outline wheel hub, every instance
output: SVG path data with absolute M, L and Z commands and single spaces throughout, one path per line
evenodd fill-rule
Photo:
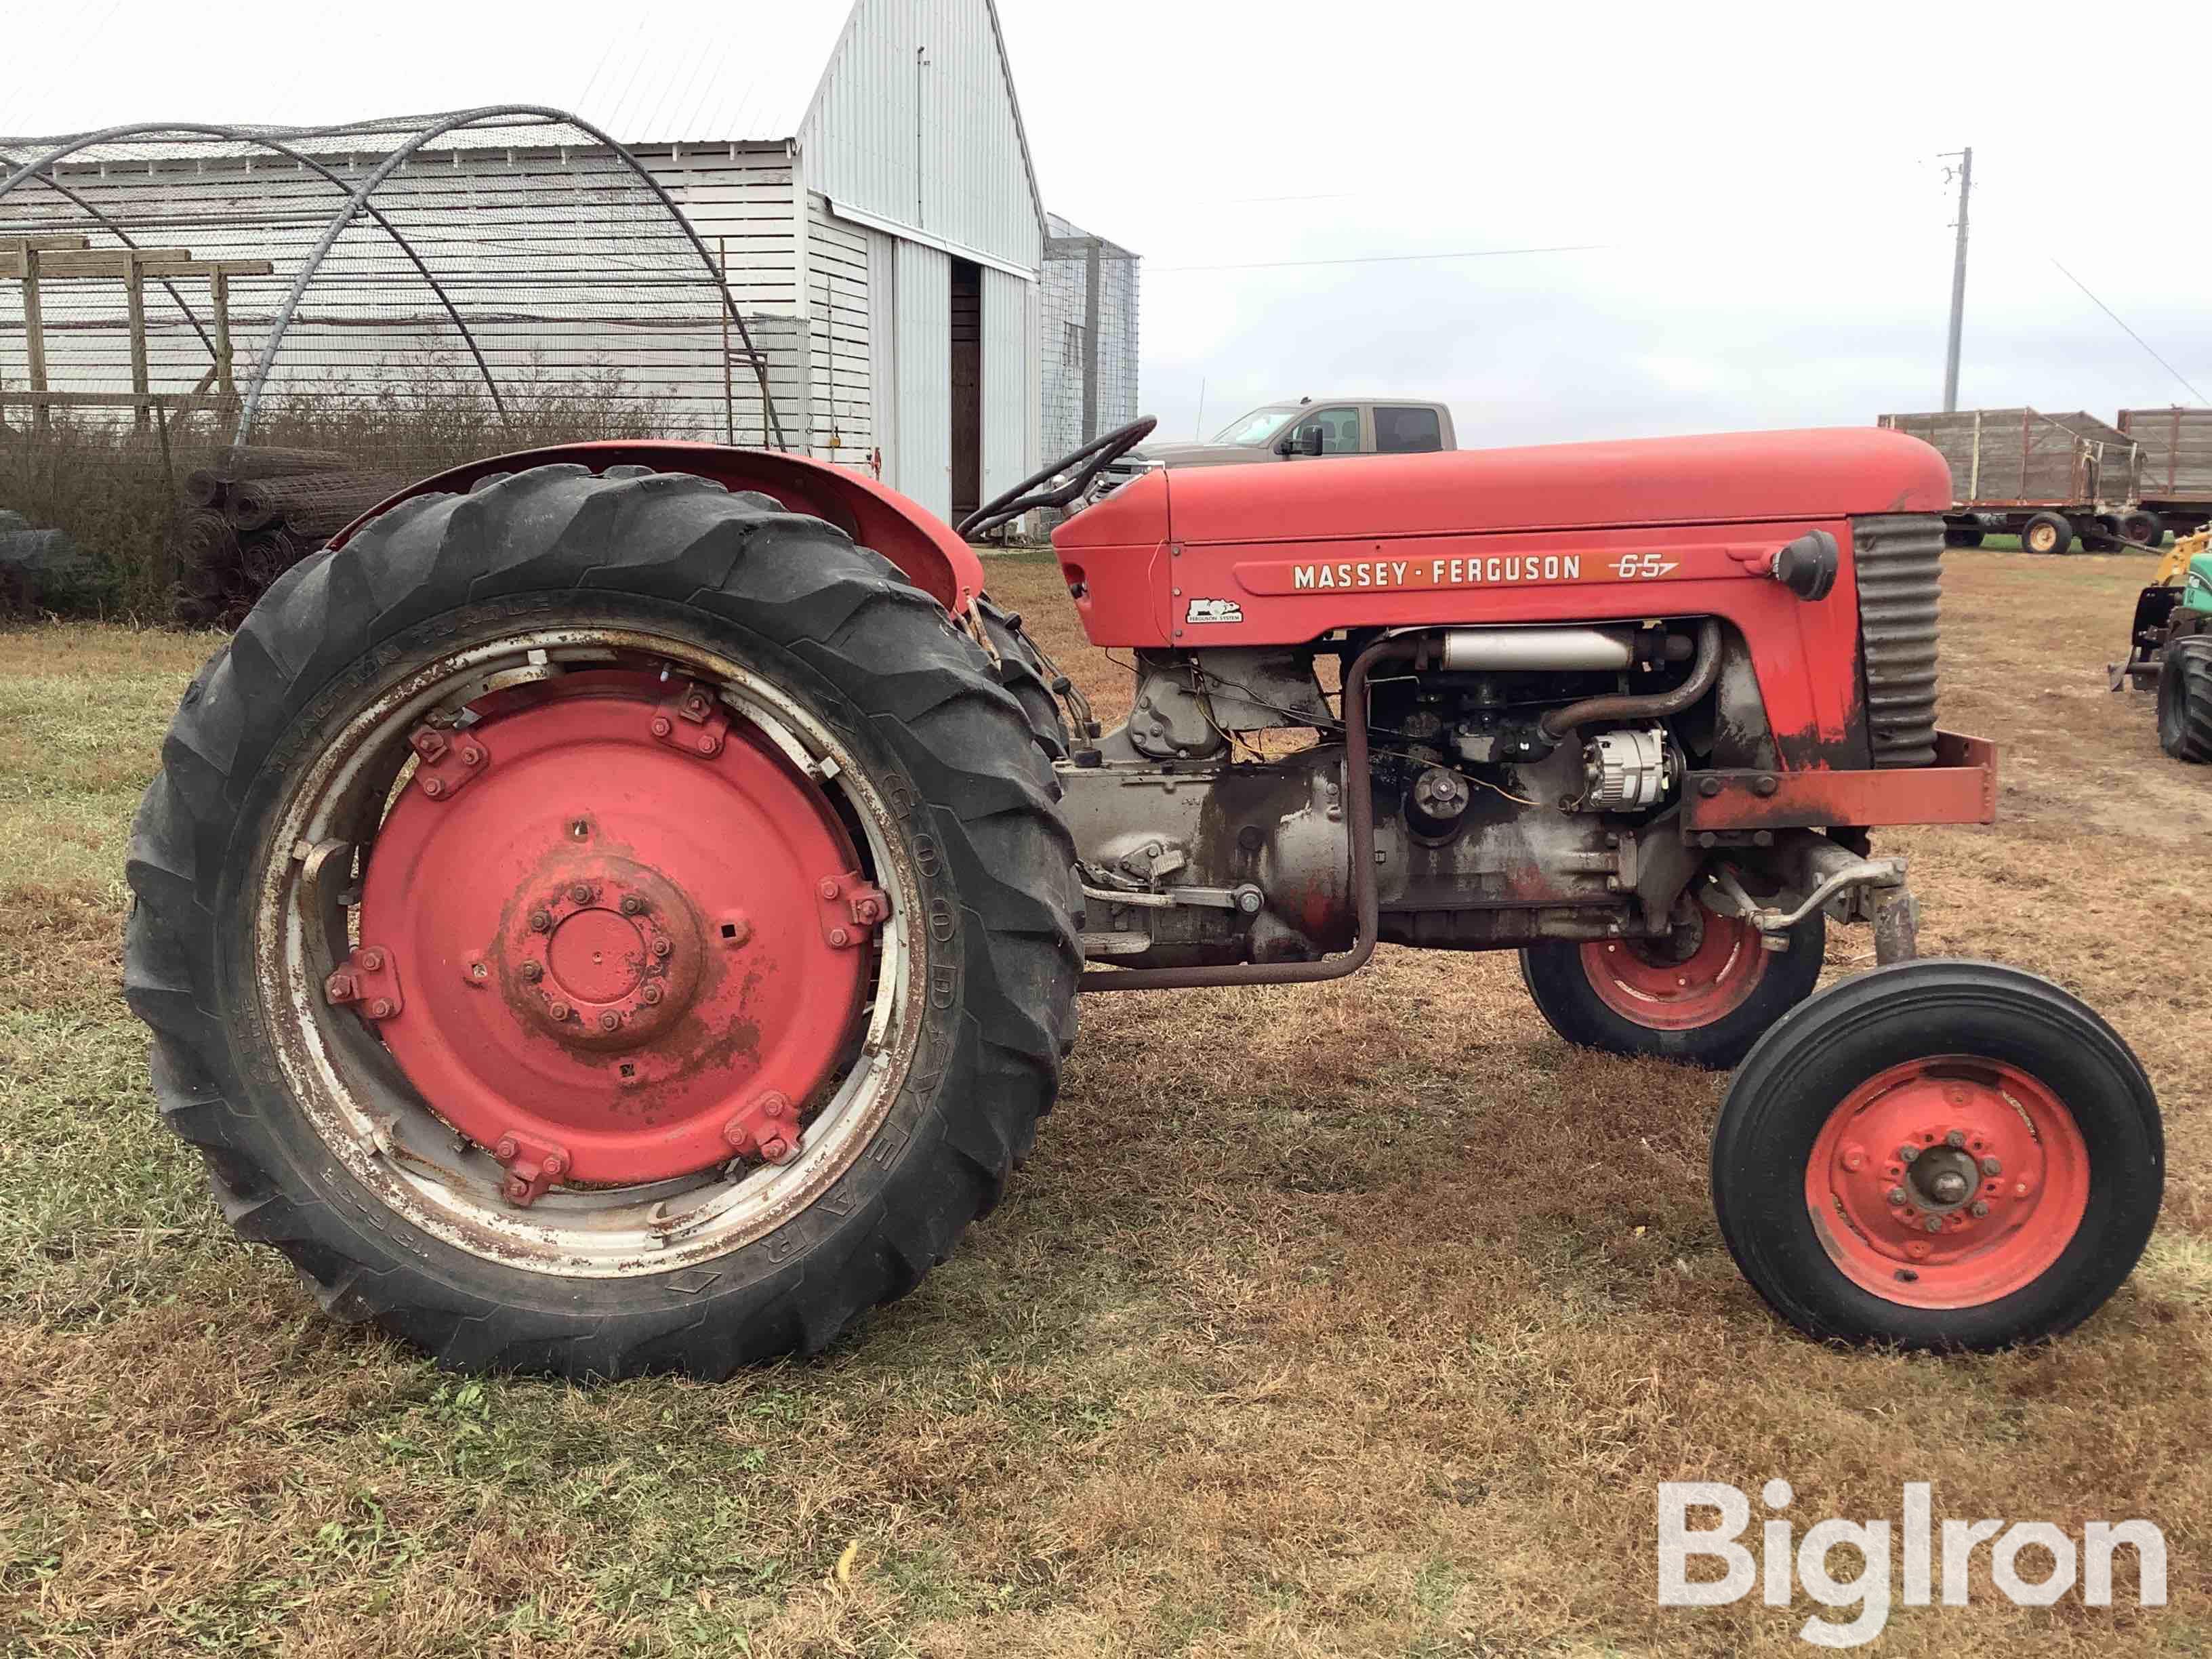
M 556 863 L 538 891 L 520 890 L 507 908 L 499 941 L 499 981 L 510 1007 L 568 1045 L 595 1050 L 635 1048 L 651 1043 L 684 1018 L 697 1001 L 706 956 L 705 927 L 697 909 L 678 887 L 653 870 L 628 859 L 580 857 Z M 670 1072 L 673 1055 L 656 1054 L 645 1059 L 659 1075 Z
M 2087 1204 L 2087 1157 L 2071 1114 L 2043 1085 L 2012 1066 L 1954 1056 L 1911 1063 L 1881 1073 L 1852 1091 L 1831 1115 L 1815 1145 L 1807 1173 L 1807 1199 L 1830 1257 L 1863 1287 L 1893 1300 L 1924 1308 L 1972 1306 L 2015 1291 L 2046 1271 L 2077 1230 Z
M 420 763 L 387 814 L 370 855 L 358 916 L 362 946 L 332 981 L 374 1027 L 426 1106 L 507 1167 L 509 1201 L 531 1204 L 554 1183 L 631 1185 L 687 1176 L 742 1155 L 783 1163 L 804 1146 L 807 1117 L 858 1054 L 860 1013 L 888 901 L 863 875 L 847 826 L 774 736 L 733 716 L 710 691 L 644 671 L 591 671 L 481 702 L 459 745 L 478 756 L 462 781 L 418 739 Z

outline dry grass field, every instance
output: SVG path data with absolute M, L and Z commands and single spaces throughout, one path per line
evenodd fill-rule
M 1006 1202 L 921 1289 L 820 1357 L 708 1387 L 663 1380 L 597 1389 L 444 1376 L 381 1338 L 324 1320 L 276 1255 L 237 1246 L 149 1101 L 143 1040 L 118 996 L 124 838 L 175 697 L 215 639 L 68 626 L 0 633 L 0 1646 L 24 1652 L 732 1653 L 782 1655 L 1718 1655 L 1794 1653 L 1810 1605 L 1667 1610 L 1655 1605 L 1654 1490 L 1662 1479 L 1791 1480 L 1797 1517 L 1896 1516 L 1903 1480 L 1930 1480 L 1938 1516 L 2157 1520 L 2171 1548 L 2171 1606 L 2138 1612 L 2124 1570 L 2116 1608 L 2015 1609 L 1979 1582 L 1975 1606 L 1893 1611 L 1884 1654 L 2212 1651 L 2212 779 L 2159 754 L 2146 702 L 2103 690 L 2148 560 L 1956 553 L 1947 574 L 1945 723 L 2002 741 L 2002 823 L 1884 840 L 1915 857 L 1926 949 L 2018 962 L 2084 994 L 2134 1043 L 2164 1097 L 2172 1176 L 2163 1225 L 2136 1279 L 2084 1329 L 2045 1350 L 1971 1360 L 1825 1350 L 1782 1328 L 1734 1271 L 1710 1215 L 1705 1157 L 1721 1079 L 1569 1049 L 1528 1008 L 1510 959 L 1385 951 L 1365 974 L 1317 988 L 1093 998 L 1060 1104 Z M 1113 716 L 1127 679 L 1078 639 L 1048 560 L 994 561 L 994 582 Z M 1869 961 L 1863 932 L 1837 930 L 1832 973 Z

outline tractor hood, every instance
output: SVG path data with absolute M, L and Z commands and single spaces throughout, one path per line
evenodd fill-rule
M 1942 512 L 1954 498 L 1948 465 L 1932 447 L 1893 431 L 1869 428 L 1723 434 L 1391 456 L 1306 459 L 1290 465 L 1203 467 L 1151 471 L 1063 524 L 1053 535 L 1060 550 L 1174 541 L 1185 544 L 1275 543 L 1619 526 L 1828 520 L 1863 514 Z

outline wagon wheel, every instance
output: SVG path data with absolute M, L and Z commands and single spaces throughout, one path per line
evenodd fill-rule
M 1817 909 L 1790 928 L 1786 950 L 1770 952 L 1748 921 L 1692 905 L 1687 916 L 1664 938 L 1545 943 L 1521 951 L 1522 979 L 1541 1015 L 1557 1033 L 1571 1043 L 1632 1056 L 1664 1058 L 1721 1070 L 1735 1066 L 1769 1026 L 1811 994 L 1820 974 L 1825 950 L 1825 921 Z
M 2074 526 L 2068 520 L 2053 514 L 2037 514 L 2027 521 L 2020 533 L 2020 544 L 2024 551 L 2039 555 L 2063 554 L 2069 550 L 2075 534 Z
M 1780 1314 L 1815 1336 L 1939 1347 L 1996 1348 L 2063 1332 L 2098 1308 L 2129 1274 L 2151 1233 L 2162 1190 L 2162 1134 L 2154 1096 L 2133 1053 L 2094 1012 L 2059 988 L 2032 975 L 1985 963 L 1926 960 L 1875 970 L 1838 986 L 1775 1027 L 1753 1052 L 1730 1086 L 1713 1139 L 1712 1184 L 1722 1232 L 1744 1274 Z
M 605 1376 L 660 1368 L 711 1376 L 759 1357 L 821 1347 L 865 1308 L 909 1288 L 994 1196 L 1051 1098 L 1073 1025 L 1072 854 L 1024 710 L 934 603 L 830 527 L 696 478 L 550 466 L 408 503 L 282 580 L 187 695 L 133 834 L 129 992 L 158 1036 L 157 1083 L 169 1123 L 200 1149 L 237 1230 L 283 1250 L 334 1311 L 374 1321 L 453 1364 Z

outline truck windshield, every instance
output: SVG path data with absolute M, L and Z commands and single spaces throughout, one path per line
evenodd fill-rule
M 1213 440 L 1214 443 L 1249 447 L 1260 447 L 1279 428 L 1285 419 L 1297 411 L 1297 404 L 1264 405 L 1243 416 L 1219 431 Z

